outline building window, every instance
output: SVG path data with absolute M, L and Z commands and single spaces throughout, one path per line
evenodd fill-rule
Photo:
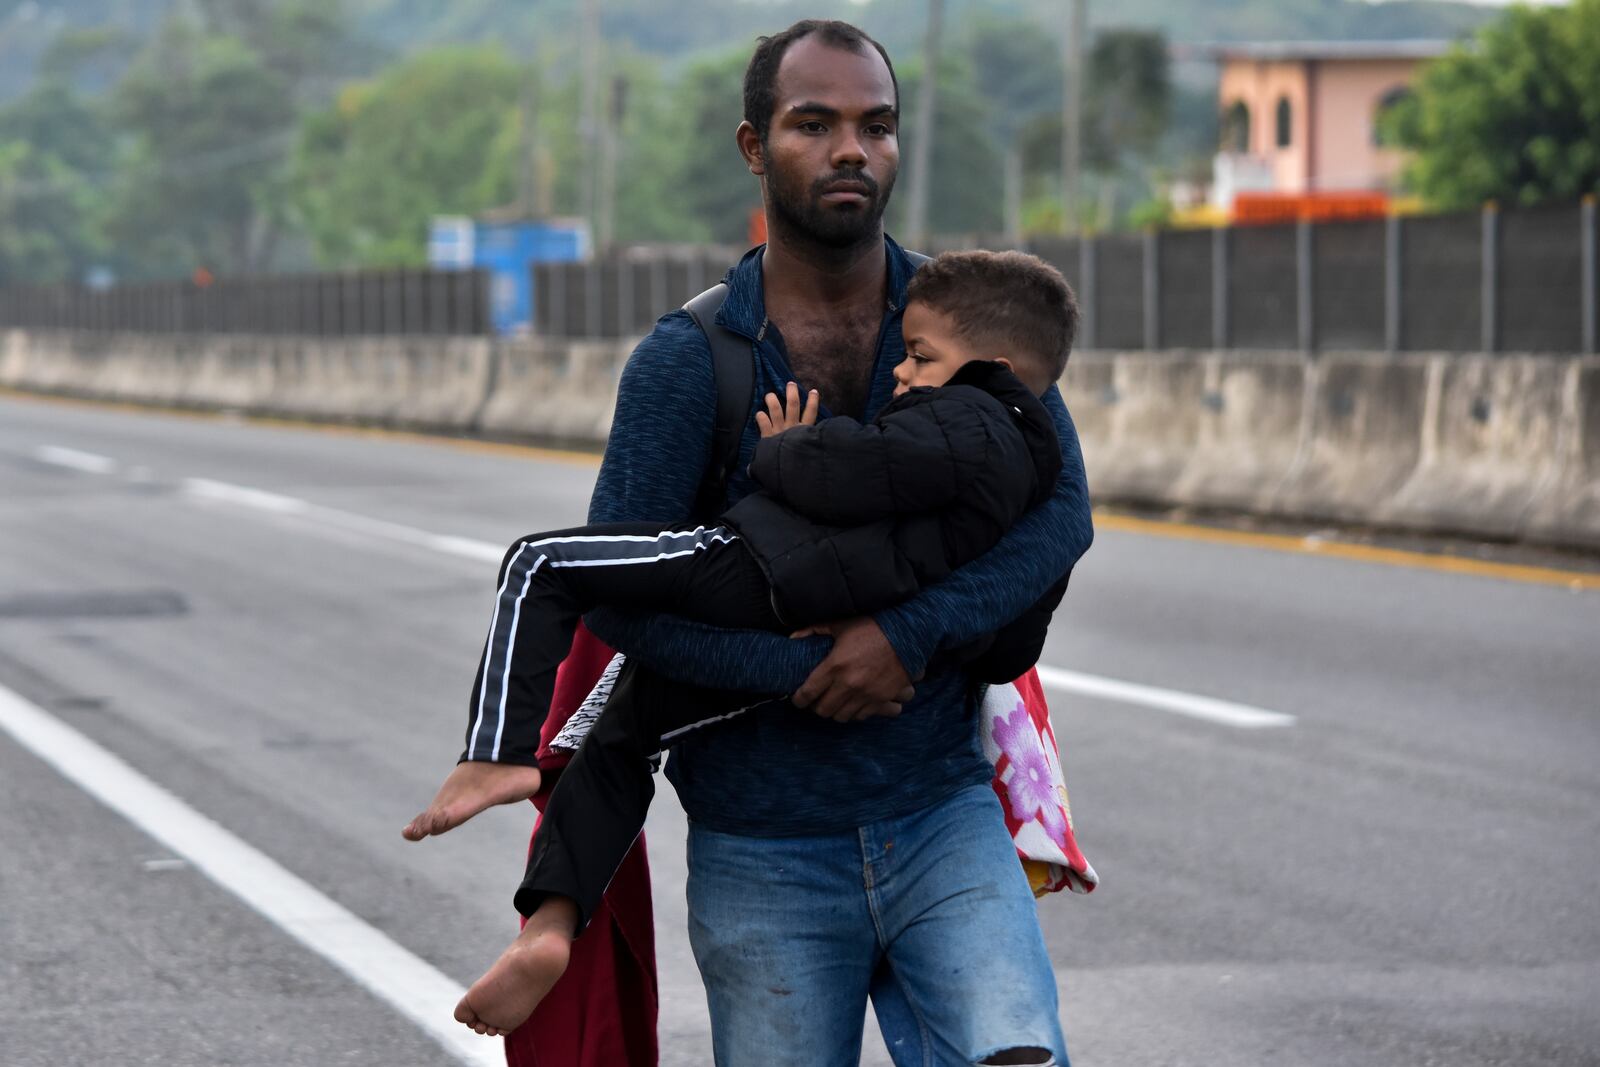
M 1222 135 L 1222 151 L 1241 155 L 1250 151 L 1250 109 L 1244 101 L 1235 101 L 1225 109 L 1221 123 Z
M 1290 146 L 1292 142 L 1292 109 L 1291 104 L 1287 96 L 1280 96 L 1276 108 L 1276 144 L 1280 149 Z
M 1381 147 L 1394 147 L 1395 142 L 1385 129 L 1385 117 L 1387 113 L 1413 96 L 1413 92 L 1409 87 L 1401 86 L 1389 90 L 1380 99 L 1374 111 L 1372 123 L 1372 144 Z

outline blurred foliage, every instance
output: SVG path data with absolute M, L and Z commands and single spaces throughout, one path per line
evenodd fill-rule
M 1106 174 L 1118 170 L 1126 158 L 1148 156 L 1168 128 L 1172 91 L 1167 42 L 1161 34 L 1149 31 L 1116 29 L 1102 32 L 1092 44 L 1087 71 L 1083 152 L 1087 167 Z
M 307 118 L 294 161 L 292 182 L 295 217 L 305 226 L 320 259 L 333 264 L 374 266 L 422 265 L 426 259 L 427 219 L 436 214 L 475 214 L 508 198 L 516 157 L 501 150 L 501 132 L 515 127 L 520 72 L 501 49 L 484 47 L 445 49 L 422 54 L 391 67 L 374 80 L 345 87 L 331 108 Z
M 965 56 L 972 70 L 972 87 L 988 105 L 989 122 L 998 144 L 1012 144 L 1029 122 L 1046 113 L 1059 116 L 1063 101 L 1063 69 L 1060 45 L 1053 34 L 1041 33 L 1037 23 L 985 13 L 971 20 L 956 43 L 956 52 Z
M 104 254 L 103 202 L 92 176 L 104 166 L 110 134 L 99 107 L 69 86 L 71 67 L 60 64 L 25 96 L 0 110 L 0 283 L 17 279 L 57 281 L 79 277 Z
M 1490 200 L 1525 206 L 1552 199 L 1571 199 L 1600 189 L 1600 0 L 1575 0 L 1567 7 L 1514 7 L 1501 21 L 1481 31 L 1471 47 L 1460 47 L 1426 67 L 1413 93 L 1400 99 L 1379 118 L 1382 138 L 1416 152 L 1406 171 L 1407 184 L 1437 208 L 1469 207 Z
M 533 91 L 535 213 L 579 216 L 602 183 L 597 154 L 581 134 L 577 35 L 582 1 L 421 0 L 0 0 L 0 278 L 82 278 L 92 266 L 109 266 L 121 277 L 186 275 L 202 264 L 222 275 L 304 266 L 420 263 L 432 215 L 523 212 L 524 96 Z M 681 7 L 656 0 L 603 0 L 602 81 L 620 94 L 601 122 L 616 146 L 615 232 L 620 240 L 742 240 L 760 192 L 734 148 L 743 70 L 755 37 L 807 16 L 854 20 L 899 57 L 906 132 L 911 129 L 927 0 L 705 0 L 686 18 Z M 1278 38 L 1448 36 L 1482 25 L 1496 13 L 1459 3 L 1299 0 L 1125 0 L 1090 6 L 1095 36 L 1085 132 L 1085 216 L 1106 225 L 1123 205 L 1150 202 L 1156 173 L 1190 174 L 1216 142 L 1209 64 L 1169 69 L 1163 32 L 1180 41 Z M 947 0 L 948 44 L 941 59 L 930 223 L 935 232 L 996 232 L 1003 225 L 1006 156 L 1013 153 L 1022 176 L 1020 215 L 1028 229 L 1054 229 L 1059 215 L 1062 6 L 1055 0 Z M 1563 132 L 1525 127 L 1533 174 L 1573 169 Z M 1574 37 L 1547 66 L 1569 79 L 1562 93 L 1600 97 L 1568 54 L 1593 38 Z M 1411 122 L 1420 137 L 1442 121 L 1421 103 Z M 1532 70 L 1519 92 L 1556 92 Z M 1592 23 L 1595 0 L 1580 0 L 1575 9 Z M 891 228 L 907 204 L 903 193 L 890 208 Z
M 936 133 L 930 163 L 932 175 L 928 205 L 930 233 L 997 233 L 1002 227 L 1002 156 L 988 123 L 989 109 L 975 84 L 970 66 L 959 59 L 947 57 L 940 63 L 933 129 Z M 905 163 L 912 157 L 918 90 L 924 73 L 919 62 L 898 67 L 902 116 L 900 124 L 901 178 L 906 178 Z M 911 199 L 902 191 L 891 202 L 885 224 L 892 230 L 905 228 L 905 215 Z
M 695 145 L 694 150 L 681 152 L 674 166 L 677 187 L 690 214 L 704 223 L 713 240 L 736 243 L 744 242 L 748 214 L 761 204 L 758 181 L 748 173 L 733 136 L 743 117 L 742 82 L 748 55 L 742 50 L 699 61 L 686 70 L 674 94 L 689 122 L 680 132 L 684 146 Z
M 159 274 L 169 264 L 182 263 L 187 270 L 200 265 L 231 273 L 252 273 L 265 269 L 270 259 L 282 193 L 281 167 L 276 166 L 293 116 L 282 106 L 291 84 L 240 38 L 207 34 L 185 20 L 172 20 L 118 85 L 110 113 L 128 138 L 122 172 L 113 197 L 108 230 L 117 247 L 140 250 L 140 260 L 126 263 L 124 274 Z
M 1163 198 L 1151 198 L 1135 204 L 1128 212 L 1127 219 L 1128 226 L 1135 229 L 1151 229 L 1164 227 L 1170 224 L 1173 216 L 1173 207 L 1170 201 Z

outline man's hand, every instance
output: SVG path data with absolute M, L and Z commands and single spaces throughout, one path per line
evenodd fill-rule
M 806 403 L 802 405 L 797 384 L 790 381 L 786 388 L 786 400 L 782 400 L 774 393 L 766 393 L 765 402 L 767 408 L 765 412 L 758 410 L 755 416 L 761 438 L 772 437 L 796 426 L 815 424 L 820 403 L 818 390 L 813 389 L 807 394 Z
M 541 782 L 540 772 L 536 767 L 477 761 L 465 761 L 457 764 L 440 788 L 429 807 L 413 819 L 402 831 L 402 836 L 411 841 L 419 841 L 427 836 L 444 833 L 489 807 L 529 799 L 538 792 Z
M 903 703 L 910 700 L 914 694 L 909 676 L 876 622 L 866 617 L 810 628 L 810 632 L 828 632 L 834 635 L 834 647 L 791 698 L 796 707 L 812 709 L 820 716 L 842 722 L 899 714 Z

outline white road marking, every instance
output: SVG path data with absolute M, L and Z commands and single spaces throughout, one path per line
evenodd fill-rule
M 184 485 L 193 495 L 280 514 L 289 514 L 314 519 L 347 531 L 420 547 L 452 556 L 497 563 L 503 559 L 504 549 L 489 543 L 466 538 L 438 534 L 408 526 L 351 513 L 260 490 L 201 479 L 188 479 Z M 1204 696 L 1041 665 L 1037 668 L 1042 682 L 1051 688 L 1157 709 L 1236 728 L 1280 727 L 1295 724 L 1293 715 Z
M 461 986 L 262 853 L 146 777 L 100 745 L 8 689 L 0 685 L 0 728 L 70 781 L 112 809 L 399 1012 L 462 1063 L 480 1067 L 504 1067 L 503 1042 L 478 1036 L 452 1020 L 453 1007 L 464 991 Z
M 1041 665 L 1037 669 L 1040 680 L 1046 687 L 1117 702 L 1139 705 L 1237 728 L 1261 728 L 1291 726 L 1297 721 L 1293 715 L 1185 692 L 1123 681 L 1085 673 Z
M 273 492 L 201 478 L 187 478 L 183 483 L 184 491 L 192 497 L 245 507 L 253 510 L 308 519 L 352 533 L 414 546 L 456 557 L 499 564 L 505 549 L 490 543 L 457 536 L 438 534 L 422 529 L 323 506 Z M 1211 697 L 1042 665 L 1037 668 L 1041 681 L 1049 688 L 1173 713 L 1229 727 L 1249 729 L 1290 726 L 1297 721 L 1293 715 Z M 89 455 L 59 449 L 77 456 Z
M 60 446 L 46 445 L 34 448 L 33 457 L 43 463 L 72 469 L 89 473 L 108 474 L 116 469 L 117 463 L 108 457 Z
M 349 532 L 432 550 L 442 554 L 499 564 L 505 550 L 489 543 L 457 536 L 436 534 L 422 529 L 311 503 L 307 501 L 257 489 L 199 478 L 188 478 L 183 483 L 185 492 L 192 497 L 236 505 L 277 514 L 306 518 Z
M 305 501 L 262 490 L 199 478 L 186 478 L 183 483 L 184 492 L 195 497 L 238 505 L 279 514 L 302 514 L 311 506 Z

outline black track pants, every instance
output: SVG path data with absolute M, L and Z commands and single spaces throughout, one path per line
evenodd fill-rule
M 523 880 L 513 901 L 521 914 L 530 916 L 547 895 L 572 898 L 579 910 L 579 931 L 587 925 L 611 880 L 644 825 L 654 794 L 653 759 L 676 735 L 769 700 L 771 696 L 706 689 L 670 680 L 630 661 L 625 661 L 606 705 L 570 763 L 560 773 L 535 837 Z
M 600 605 L 666 612 L 721 626 L 783 630 L 770 605 L 770 589 L 757 563 L 732 529 L 703 525 L 666 529 L 650 524 L 608 524 L 532 535 L 513 544 L 502 562 L 490 630 L 473 685 L 463 759 L 536 765 L 540 730 L 548 712 L 557 669 L 569 650 L 580 615 Z
M 473 684 L 463 759 L 536 765 L 541 727 L 548 713 L 558 667 L 568 653 L 579 617 L 598 605 L 668 612 L 718 626 L 786 630 L 771 608 L 770 586 L 754 558 L 730 528 L 704 525 L 609 524 L 531 535 L 511 545 L 501 565 L 491 627 Z M 651 757 L 662 748 L 662 737 L 764 699 L 674 684 L 627 664 L 608 705 L 553 794 L 538 838 L 550 868 L 578 871 L 551 889 L 587 904 L 585 921 L 643 824 L 653 790 Z M 540 854 L 537 849 L 528 869 L 532 873 Z

